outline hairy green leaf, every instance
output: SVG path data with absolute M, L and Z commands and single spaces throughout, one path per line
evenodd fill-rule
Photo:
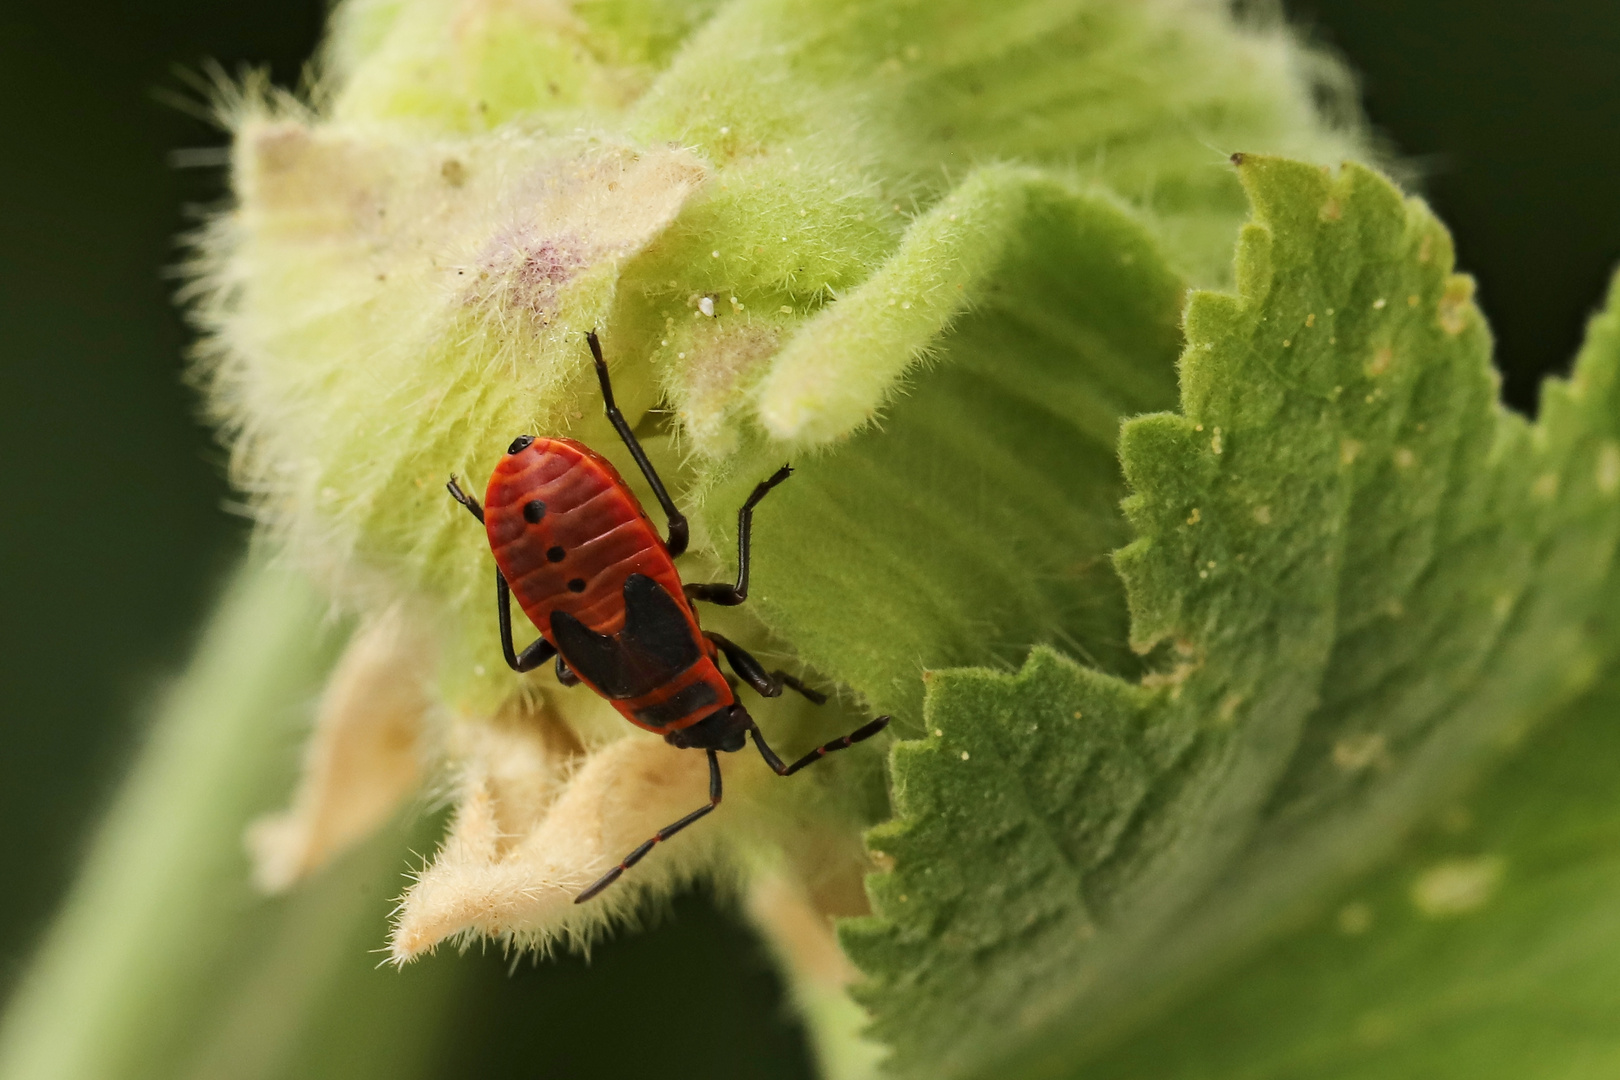
M 435 647 L 432 728 L 539 711 L 562 719 L 590 757 L 630 732 L 604 701 L 500 664 L 486 537 L 443 490 L 449 474 L 475 494 L 516 433 L 568 434 L 618 461 L 634 491 L 647 489 L 603 415 L 583 335 L 598 330 L 622 406 L 674 496 L 699 525 L 683 575 L 730 574 L 736 503 L 787 458 L 801 474 L 762 508 L 752 603 L 712 624 L 785 665 L 807 660 L 817 680 L 920 731 L 924 669 L 1018 662 L 1038 642 L 1134 678 L 1124 593 L 1107 553 L 1127 540 L 1116 444 L 1122 416 L 1171 407 L 1183 282 L 1220 282 L 1244 198 L 1220 148 L 1240 144 L 1325 161 L 1368 152 L 1336 71 L 1273 17 L 1237 18 L 1225 1 L 1021 0 L 990 9 L 978 0 L 736 0 L 588 0 L 562 5 L 449 0 L 348 0 L 307 104 L 251 84 L 222 103 L 236 133 L 231 174 L 236 203 L 200 237 L 194 294 L 212 406 L 230 441 L 236 476 L 278 543 L 349 613 L 396 613 Z M 494 845 L 458 843 L 478 819 L 458 812 L 447 849 L 509 862 L 504 893 L 453 859 L 401 909 L 401 958 L 464 930 L 541 942 L 597 928 L 662 884 L 655 859 L 600 905 L 566 904 L 563 882 L 597 875 L 595 851 L 564 868 L 506 856 L 506 842 L 573 804 L 523 798 Z M 809 901 L 819 916 L 861 910 L 859 829 L 884 814 L 881 786 L 839 782 L 855 771 L 874 782 L 882 758 L 876 743 L 768 796 L 772 813 L 723 812 L 678 848 L 710 870 L 754 847 L 819 881 L 835 861 L 844 886 Z M 795 708 L 760 703 L 761 725 L 787 749 L 814 743 Z M 790 841 L 779 826 L 820 822 L 827 851 Z M 487 745 L 449 737 L 440 743 L 461 766 Z M 850 716 L 821 711 L 827 732 L 850 730 Z M 540 777 L 516 790 L 553 791 Z
M 1487 333 L 1439 223 L 1370 170 L 1348 165 L 1336 176 L 1306 165 L 1250 156 L 1240 167 L 1255 210 L 1238 247 L 1235 295 L 1196 293 L 1186 310 L 1181 411 L 1128 422 L 1121 445 L 1137 539 L 1115 556 L 1130 599 L 1132 641 L 1154 668 L 1134 684 L 1040 651 L 1016 677 L 972 669 L 935 674 L 924 709 L 930 737 L 895 748 L 895 820 L 870 834 L 869 844 L 895 867 L 870 883 L 877 915 L 845 924 L 844 945 L 869 977 L 859 992 L 905 1075 L 966 1076 L 992 1065 L 1052 1074 L 1159 996 L 1251 939 L 1297 902 L 1376 856 L 1400 828 L 1454 789 L 1485 752 L 1588 683 L 1606 650 L 1594 627 L 1620 526 L 1614 319 L 1601 319 L 1570 383 L 1549 383 L 1540 422 L 1532 425 L 1497 406 Z
M 1217 985 L 1160 1017 L 1086 1070 L 1095 1080 L 1126 1080 L 1131 1077 L 1267 1080 L 1304 1076 L 1327 1080 L 1427 1080 L 1452 1077 L 1607 1077 L 1620 1070 L 1620 981 L 1614 977 L 1620 958 L 1620 802 L 1615 783 L 1615 762 L 1620 760 L 1620 681 L 1611 674 L 1600 687 L 1538 733 L 1517 756 L 1422 830 L 1390 866 L 1359 880 L 1315 913 L 1309 924 L 1226 974 Z

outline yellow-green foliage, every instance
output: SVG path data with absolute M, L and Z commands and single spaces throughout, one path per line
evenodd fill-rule
M 286 550 L 362 618 L 388 611 L 431 633 L 439 699 L 454 716 L 487 718 L 541 700 L 594 749 L 626 730 L 602 702 L 500 664 L 484 535 L 442 490 L 452 473 L 477 490 L 513 435 L 569 434 L 604 450 L 641 486 L 603 419 L 581 335 L 600 330 L 626 411 L 697 527 L 693 578 L 728 572 L 735 505 L 756 481 L 790 457 L 799 471 L 758 513 L 753 601 L 719 626 L 839 687 L 850 709 L 891 712 L 903 737 L 987 724 L 1003 705 L 959 712 L 950 695 L 980 679 L 1006 708 L 1016 695 L 983 668 L 1014 668 L 1039 644 L 1086 663 L 1137 716 L 1165 707 L 1163 755 L 1081 831 L 1150 805 L 1130 826 L 1146 854 L 1118 871 L 1142 913 L 1049 980 L 1028 950 L 1039 937 L 975 922 L 953 938 L 975 959 L 955 969 L 932 931 L 993 898 L 941 899 L 905 875 L 948 872 L 940 849 L 874 886 L 883 919 L 850 931 L 880 1035 L 919 1073 L 994 1059 L 1032 1027 L 1090 1008 L 1083 981 L 1129 971 L 1143 993 L 1163 982 L 1137 951 L 1244 849 L 1240 843 L 1320 690 L 1334 631 L 1316 616 L 1333 592 L 1326 511 L 1368 435 L 1327 442 L 1303 434 L 1350 383 L 1301 369 L 1313 395 L 1275 413 L 1273 471 L 1323 498 L 1288 519 L 1280 497 L 1252 505 L 1241 530 L 1223 508 L 1261 495 L 1222 489 L 1212 462 L 1243 459 L 1248 420 L 1214 418 L 1229 398 L 1250 409 L 1269 360 L 1238 376 L 1194 349 L 1180 363 L 1183 420 L 1137 422 L 1123 446 L 1136 493 L 1121 514 L 1120 422 L 1176 406 L 1181 313 L 1189 285 L 1224 287 L 1246 201 L 1227 153 L 1269 151 L 1323 164 L 1366 153 L 1361 135 L 1311 104 L 1343 92 L 1343 76 L 1272 23 L 1241 24 L 1218 2 L 737 0 L 731 3 L 355 0 L 339 8 L 310 103 L 243 94 L 233 106 L 235 206 L 202 239 L 196 313 L 207 334 L 202 364 L 241 482 Z M 466 794 L 451 843 L 416 894 L 448 897 L 394 944 L 401 959 L 466 928 L 544 944 L 561 926 L 587 937 L 630 891 L 591 911 L 534 915 L 520 874 L 504 878 L 512 919 L 465 920 L 468 848 L 475 796 Z M 885 814 L 861 758 L 825 770 L 837 794 L 759 795 L 760 834 L 781 840 L 808 814 L 840 844 Z M 896 757 L 900 821 L 880 836 L 926 838 L 951 815 L 919 811 L 944 792 L 965 807 L 993 802 L 996 793 L 924 779 L 931 745 Z M 972 998 L 980 948 L 1006 940 L 1006 983 L 1039 981 L 1040 997 Z M 1188 322 L 1197 347 L 1293 348 L 1249 340 L 1204 296 Z M 1287 557 L 1249 591 L 1234 587 L 1253 537 L 1288 537 Z M 1460 299 L 1433 293 L 1439 250 L 1406 317 L 1470 319 Z M 711 856 L 696 838 L 636 880 L 671 882 Z M 1299 865 L 1299 890 L 1328 879 L 1355 844 L 1345 838 Z M 1323 187 L 1318 210 L 1354 239 L 1368 218 Z M 1202 963 L 1225 938 L 1187 928 L 1166 957 Z M 1344 357 L 1326 311 L 1324 364 L 1377 365 L 1377 343 Z M 1251 227 L 1238 268 L 1240 289 L 1260 280 L 1264 243 Z M 1317 257 L 1357 274 L 1367 251 L 1325 239 Z M 801 739 L 802 710 L 775 713 L 783 739 Z M 1361 172 L 1343 197 L 1392 198 Z M 1393 534 L 1423 507 L 1400 507 L 1375 520 Z M 1246 604 L 1256 637 L 1239 635 L 1224 613 Z M 1230 917 L 1246 929 L 1277 909 L 1260 904 Z M 924 673 L 971 666 L 978 673 L 941 676 L 927 696 Z M 1174 534 L 1181 561 L 1148 558 Z M 1073 923 L 1096 935 L 1107 917 L 1087 912 Z M 1255 888 L 1270 887 L 1280 861 L 1254 871 Z M 1052 652 L 1036 662 L 1076 678 Z
M 1215 279 L 1242 203 L 1221 151 L 1240 145 L 1332 160 L 1355 148 L 1308 107 L 1308 82 L 1328 69 L 1274 28 L 1238 28 L 1216 5 L 1180 3 L 730 3 L 356 3 L 338 9 L 313 111 L 248 98 L 235 107 L 237 208 L 206 237 L 201 317 L 216 410 L 235 438 L 237 474 L 268 522 L 355 607 L 410 604 L 440 628 L 450 697 L 488 708 L 512 692 L 516 681 L 495 663 L 482 539 L 441 492 L 450 472 L 479 484 L 514 433 L 568 431 L 616 454 L 586 380 L 581 332 L 600 327 L 632 416 L 667 399 L 677 412 L 653 454 L 675 480 L 720 466 L 752 429 L 787 442 L 750 464 L 840 436 L 869 422 L 917 357 L 947 354 L 946 327 L 999 286 L 987 277 L 1027 220 L 1030 191 L 1106 187 L 1196 278 Z M 773 505 L 772 521 L 796 530 L 819 527 Z M 905 551 L 912 539 L 876 528 L 873 542 Z M 1011 652 L 1031 634 L 992 632 Z M 1113 417 L 1092 424 L 1106 448 Z M 713 297 L 715 317 L 699 314 L 699 298 Z
M 1371 1052 L 1343 1075 L 1529 1075 L 1536 1062 L 1494 1052 L 1541 978 L 1574 977 L 1563 1007 L 1612 1016 L 1616 937 L 1597 846 L 1613 814 L 1589 776 L 1571 810 L 1554 797 L 1559 775 L 1526 767 L 1499 781 L 1553 842 L 1495 816 L 1470 850 L 1428 850 L 1413 881 L 1367 878 L 1334 915 L 1341 938 L 1401 931 L 1362 955 L 1308 930 L 1250 961 L 1244 992 L 1186 996 L 1188 986 L 1372 863 L 1498 749 L 1585 689 L 1612 658 L 1620 487 L 1616 315 L 1601 316 L 1569 382 L 1551 383 L 1535 424 L 1497 406 L 1487 332 L 1440 223 L 1365 165 L 1363 137 L 1311 103 L 1342 100 L 1343 76 L 1272 23 L 1244 23 L 1214 0 L 351 0 L 340 7 L 308 102 L 251 91 L 232 97 L 234 206 L 202 236 L 194 298 L 211 401 L 266 530 L 359 626 L 323 697 L 297 796 L 252 831 L 261 879 L 284 887 L 368 831 L 425 784 L 454 792 L 446 836 L 399 902 L 390 951 L 401 964 L 446 941 L 495 938 L 518 948 L 581 940 L 694 876 L 732 885 L 787 967 L 825 1069 L 854 1080 L 887 1053 L 892 1071 L 925 1078 L 1103 1075 L 1175 1075 L 1154 1052 L 1180 1040 L 1184 1075 L 1329 1075 L 1353 1010 L 1373 1017 L 1356 1046 L 1390 1047 L 1401 1007 L 1456 1021 L 1432 1045 Z M 892 713 L 887 774 L 877 740 L 784 783 L 748 755 L 727 755 L 725 804 L 587 906 L 572 897 L 637 842 L 700 801 L 706 762 L 629 728 L 596 697 L 501 664 L 485 535 L 442 489 L 450 473 L 477 489 L 515 434 L 570 434 L 604 450 L 641 487 L 601 412 L 581 336 L 600 330 L 625 408 L 696 528 L 690 578 L 729 575 L 737 503 L 788 458 L 798 472 L 758 510 L 751 601 L 712 623 L 839 692 L 833 707 L 760 703 L 761 724 L 784 749 L 850 729 L 855 714 Z M 78 993 L 98 943 L 142 943 L 142 930 L 93 910 L 27 999 L 57 1027 L 10 1026 L 18 1061 L 57 1060 L 54 1044 L 131 1046 L 184 1024 L 146 998 Z M 210 742 L 199 782 L 156 792 L 148 818 L 225 816 L 189 832 L 214 846 L 173 866 L 215 867 L 244 810 L 223 795 L 253 764 Z M 164 876 L 145 835 L 112 833 L 92 896 L 132 882 L 198 912 L 198 873 Z M 263 609 L 290 664 L 313 614 L 255 570 L 231 628 Z M 1480 1008 L 1458 956 L 1506 978 L 1512 1009 Z M 1590 1024 L 1586 1062 L 1613 1062 L 1612 1033 Z M 1578 868 L 1549 890 L 1525 869 Z M 1579 714 L 1592 735 L 1613 684 Z M 230 1011 L 250 1030 L 260 1011 L 246 995 Z M 1546 1024 L 1520 1026 L 1564 1062 Z
M 1013 1058 L 1031 1075 L 1064 1075 L 1076 1056 L 1113 1036 L 1145 998 L 1175 987 L 1272 926 L 1291 906 L 1388 849 L 1399 828 L 1444 802 L 1484 754 L 1585 690 L 1618 644 L 1602 624 L 1620 586 L 1620 340 L 1612 310 L 1597 320 L 1570 382 L 1548 383 L 1538 424 L 1502 409 L 1470 280 L 1453 273 L 1451 240 L 1424 207 L 1361 166 L 1330 175 L 1304 164 L 1247 156 L 1239 166 L 1256 208 L 1238 246 L 1236 295 L 1196 292 L 1187 306 L 1179 411 L 1128 420 L 1120 442 L 1135 538 L 1113 560 L 1129 592 L 1132 642 L 1161 660 L 1145 679 L 1125 681 L 1039 650 L 1017 676 L 972 669 L 937 674 L 926 698 L 927 738 L 900 744 L 892 760 L 896 817 L 868 836 L 895 868 L 870 880 L 878 916 L 845 924 L 842 940 L 872 981 L 858 990 L 906 1074 L 923 1077 L 1007 1075 Z M 1571 917 L 1592 918 L 1581 890 L 1570 890 Z M 1529 905 L 1528 882 L 1504 888 L 1515 904 Z M 1475 851 L 1475 864 L 1496 868 L 1501 857 Z M 1241 1018 L 1255 1032 L 1279 1016 Z M 1290 976 L 1274 969 L 1273 1003 Z M 1495 870 L 1466 888 L 1490 892 Z M 1620 950 L 1612 933 L 1600 945 L 1612 959 Z

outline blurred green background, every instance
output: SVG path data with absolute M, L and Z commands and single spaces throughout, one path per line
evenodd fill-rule
M 141 747 L 142 716 L 186 656 L 194 628 L 247 533 L 223 481 L 223 455 L 195 419 L 196 399 L 179 378 L 187 331 L 170 303 L 176 234 L 224 192 L 218 168 L 180 167 L 174 151 L 219 146 L 220 133 L 158 97 L 184 90 L 177 66 L 268 64 L 280 84 L 294 83 L 319 34 L 325 4 L 303 0 L 260 8 L 201 0 L 94 0 L 76 5 L 17 5 L 0 35 L 0 388 L 0 452 L 12 478 L 0 544 L 6 570 L 0 660 L 0 813 L 9 826 L 6 887 L 0 890 L 0 993 L 10 989 L 70 880 L 88 834 L 130 757 Z M 1532 410 L 1540 374 L 1565 369 L 1620 252 L 1620 219 L 1611 190 L 1620 169 L 1619 5 L 1301 0 L 1288 13 L 1361 72 L 1367 111 L 1396 149 L 1421 170 L 1423 188 L 1457 236 L 1460 265 L 1480 278 L 1481 301 L 1496 331 L 1509 401 Z M 613 1077 L 657 1071 L 661 1078 L 809 1076 L 804 1048 L 761 951 L 736 920 L 699 895 L 680 900 L 659 932 L 607 942 L 592 958 L 509 969 L 495 953 L 428 960 L 475 969 L 443 1057 L 460 1063 L 451 1076 Z M 388 904 L 377 898 L 378 944 Z

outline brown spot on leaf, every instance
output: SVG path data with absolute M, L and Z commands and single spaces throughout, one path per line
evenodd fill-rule
M 1142 677 L 1141 686 L 1149 689 L 1170 688 L 1173 697 L 1179 695 L 1181 687 L 1192 674 L 1201 668 L 1203 661 L 1203 656 L 1192 642 L 1185 639 L 1177 639 L 1173 646 L 1176 660 L 1168 671 L 1149 672 Z
M 1444 332 L 1453 335 L 1460 334 L 1467 326 L 1475 286 L 1472 278 L 1464 275 L 1455 275 L 1448 279 L 1438 307 L 1438 321 Z

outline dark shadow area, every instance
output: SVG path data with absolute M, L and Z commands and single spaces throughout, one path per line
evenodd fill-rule
M 223 135 L 153 96 L 182 87 L 174 68 L 204 62 L 268 64 L 279 79 L 296 79 L 325 15 L 318 1 L 255 7 L 195 0 L 157 4 L 128 1 L 72 5 L 23 5 L 11 10 L 0 43 L 0 129 L 6 133 L 5 165 L 0 171 L 0 345 L 0 451 L 14 492 L 0 539 L 5 576 L 4 755 L 0 759 L 0 819 L 6 821 L 11 887 L 0 892 L 0 988 L 7 988 L 70 879 L 87 832 L 139 742 L 140 717 L 186 657 L 194 627 L 247 530 L 227 512 L 222 453 L 195 419 L 197 400 L 180 382 L 180 358 L 187 336 L 164 271 L 179 258 L 174 238 L 188 223 L 186 205 L 221 198 L 221 170 L 176 170 L 168 158 L 174 149 L 223 143 Z
M 720 913 L 708 892 L 682 894 L 648 932 L 624 934 L 593 949 L 590 959 L 567 955 L 537 964 L 527 958 L 516 965 L 493 949 L 463 959 L 479 968 L 454 1028 L 461 1033 L 446 1046 L 439 1076 L 446 1080 L 472 1080 L 497 1076 L 520 1080 L 611 1080 L 624 1077 L 697 1077 L 731 1080 L 807 1080 L 814 1075 L 800 1029 L 790 1015 L 762 944 L 731 916 Z
M 1506 400 L 1523 411 L 1534 411 L 1542 375 L 1568 372 L 1590 314 L 1601 304 L 1620 255 L 1620 212 L 1613 193 L 1620 166 L 1620 81 L 1615 78 L 1615 57 L 1620 55 L 1620 6 L 1591 2 L 1544 4 L 1444 0 L 1412 5 L 1393 0 L 1289 0 L 1287 10 L 1317 39 L 1337 49 L 1361 76 L 1365 107 L 1375 125 L 1421 170 L 1423 191 L 1456 237 L 1459 268 L 1479 278 L 1479 301 L 1494 329 Z

